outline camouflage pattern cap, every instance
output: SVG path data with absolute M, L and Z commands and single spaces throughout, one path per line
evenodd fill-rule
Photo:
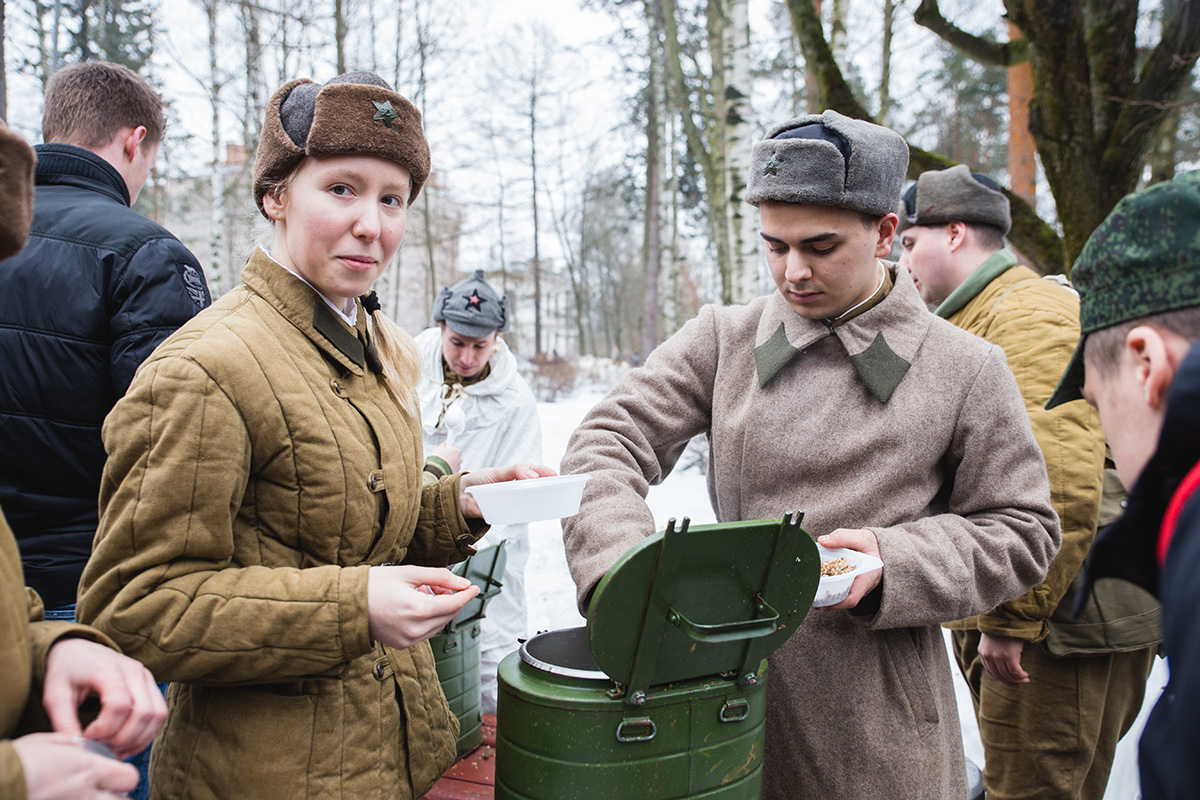
M 1084 381 L 1083 354 L 1088 334 L 1128 321 L 1200 305 L 1200 171 L 1192 171 L 1123 198 L 1088 239 L 1072 270 L 1072 283 L 1080 295 L 1081 338 L 1073 356 L 1046 408 L 1080 398 Z

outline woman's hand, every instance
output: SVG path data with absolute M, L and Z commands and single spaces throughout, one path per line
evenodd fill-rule
M 29 800 L 93 800 L 122 797 L 137 786 L 139 778 L 137 770 L 134 766 L 103 756 L 87 752 L 82 744 L 61 733 L 30 734 L 11 741 L 21 764 Z
M 826 548 L 845 548 L 868 554 L 880 558 L 880 552 L 877 539 L 874 533 L 866 529 L 837 529 L 829 534 L 818 537 L 817 542 Z M 863 598 L 878 586 L 882 579 L 882 570 L 876 570 L 855 577 L 848 596 L 839 603 L 825 607 L 821 610 L 847 610 L 855 608 Z
M 371 567 L 368 574 L 368 612 L 369 632 L 372 639 L 399 649 L 407 648 L 431 637 L 453 619 L 467 602 L 478 594 L 479 589 L 467 579 L 456 575 L 446 569 L 405 565 Z
M 460 480 L 459 504 L 463 516 L 469 518 L 481 518 L 482 514 L 474 498 L 465 490 L 471 486 L 542 477 L 550 477 L 558 474 L 547 466 L 519 463 L 508 466 L 484 469 L 465 473 Z
M 148 746 L 165 719 L 167 712 L 165 701 L 151 673 L 141 663 L 110 648 L 85 639 L 65 638 L 54 643 L 46 655 L 46 673 L 43 685 L 43 705 L 56 732 L 82 737 L 108 745 L 121 760 L 139 752 Z M 78 708 L 91 695 L 98 697 L 101 707 L 99 715 L 81 732 L 78 717 Z

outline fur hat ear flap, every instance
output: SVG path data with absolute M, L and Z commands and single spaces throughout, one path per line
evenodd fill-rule
M 35 152 L 26 141 L 0 121 L 0 186 L 4 187 L 0 195 L 0 259 L 8 258 L 21 250 L 26 243 L 32 222 Z

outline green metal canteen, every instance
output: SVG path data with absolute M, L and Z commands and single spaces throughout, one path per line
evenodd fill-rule
M 456 751 L 460 757 L 483 743 L 481 675 L 481 624 L 488 601 L 500 593 L 502 585 L 500 580 L 507 562 L 502 541 L 496 545 L 484 549 L 452 568 L 453 572 L 468 579 L 480 588 L 479 594 L 466 603 L 455 618 L 439 633 L 430 638 L 438 679 L 451 711 L 458 718 L 460 729 Z
M 496 800 L 592 800 L 596 798 L 691 798 L 752 800 L 761 794 L 768 655 L 785 642 L 810 609 L 819 582 L 820 560 L 815 542 L 801 526 L 802 514 L 788 513 L 784 519 L 736 522 L 690 527 L 687 518 L 631 548 L 599 581 L 589 607 L 587 626 L 537 634 L 499 665 L 495 794 Z

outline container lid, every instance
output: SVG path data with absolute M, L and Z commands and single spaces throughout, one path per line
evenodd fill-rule
M 588 611 L 588 643 L 599 668 L 631 693 L 657 685 L 732 672 L 744 677 L 756 671 L 762 659 L 784 643 L 805 616 L 812 603 L 819 582 L 820 562 L 815 541 L 800 525 L 802 514 L 789 514 L 784 519 L 735 522 L 689 527 L 687 519 L 676 529 L 673 519 L 665 531 L 650 536 L 626 553 L 599 581 Z
M 474 555 L 451 567 L 451 571 L 460 576 L 465 577 L 480 588 L 480 592 L 463 606 L 453 620 L 446 625 L 445 630 L 452 633 L 461 625 L 484 617 L 486 605 L 491 599 L 500 593 L 503 585 L 501 580 L 506 566 L 506 556 L 503 540 L 495 545 L 481 549 Z

